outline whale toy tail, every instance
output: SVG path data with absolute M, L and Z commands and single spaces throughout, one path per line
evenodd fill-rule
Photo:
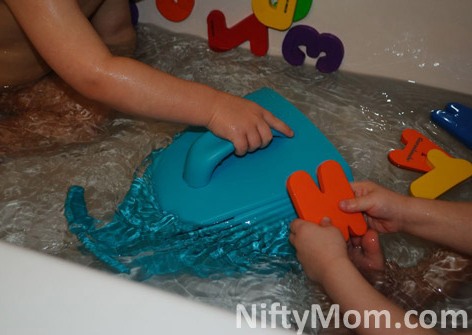
M 328 160 L 334 160 L 339 163 L 348 179 L 352 180 L 349 166 L 336 149 L 313 123 L 307 117 L 288 101 L 271 89 L 264 88 L 245 96 L 271 112 L 290 126 L 295 134 L 291 139 L 275 133 L 272 142 L 266 147 L 240 157 L 235 155 L 232 143 L 217 137 L 203 128 L 190 127 L 174 139 L 168 147 L 154 152 L 148 157 L 143 175 L 135 178 L 128 193 L 118 208 L 111 222 L 105 224 L 89 216 L 84 201 L 82 188 L 72 187 L 66 199 L 65 213 L 70 229 L 88 250 L 117 271 L 128 273 L 139 267 L 142 279 L 155 274 L 187 272 L 202 276 L 218 273 L 227 274 L 239 273 L 247 270 L 268 271 L 272 262 L 276 267 L 298 266 L 293 249 L 288 240 L 290 221 L 296 217 L 296 213 L 286 189 L 286 181 L 294 171 L 305 170 L 313 175 L 319 165 Z

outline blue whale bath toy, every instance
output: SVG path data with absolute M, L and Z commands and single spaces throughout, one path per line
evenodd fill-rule
M 178 215 L 182 221 L 195 223 L 199 226 L 210 225 L 216 222 L 250 220 L 262 215 L 274 215 L 291 216 L 294 212 L 284 184 L 290 174 L 297 170 L 311 171 L 324 161 L 331 159 L 341 163 L 346 173 L 350 175 L 349 167 L 335 148 L 307 117 L 286 100 L 272 90 L 262 89 L 245 97 L 258 103 L 288 124 L 295 131 L 295 136 L 291 138 L 275 135 L 270 145 L 253 153 L 240 157 L 233 154 L 234 148 L 232 143 L 218 137 L 207 131 L 189 129 L 157 157 L 150 166 L 154 191 L 160 205 L 168 211 Z
M 259 104 L 287 123 L 294 131 L 294 137 L 288 138 L 275 133 L 272 142 L 267 147 L 241 157 L 234 155 L 232 143 L 217 137 L 205 129 L 191 127 L 176 137 L 169 147 L 152 152 L 143 164 L 144 173 L 135 177 L 129 190 L 111 222 L 106 224 L 89 216 L 84 201 L 83 188 L 76 186 L 70 187 L 65 206 L 65 213 L 70 229 L 88 250 L 101 260 L 119 272 L 137 272 L 142 279 L 153 275 L 187 272 L 201 276 L 213 274 L 232 274 L 250 270 L 261 271 L 270 269 L 269 263 L 286 267 L 296 264 L 293 249 L 288 241 L 288 224 L 296 215 L 285 186 L 287 178 L 296 170 L 304 170 L 313 174 L 318 165 L 327 160 L 334 160 L 340 163 L 348 179 L 352 180 L 349 166 L 336 149 L 309 119 L 284 98 L 271 89 L 263 88 L 245 97 Z

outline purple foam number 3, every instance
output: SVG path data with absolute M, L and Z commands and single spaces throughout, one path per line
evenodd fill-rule
M 344 54 L 344 48 L 342 42 L 334 35 L 327 33 L 319 34 L 317 30 L 312 27 L 305 25 L 299 25 L 291 28 L 285 36 L 282 46 L 282 53 L 285 60 L 290 64 L 296 66 L 303 65 L 307 54 L 311 58 L 319 58 L 316 63 L 316 67 L 320 72 L 327 73 L 334 72 L 340 67 Z M 301 46 L 306 46 L 306 55 L 299 47 Z M 320 57 L 322 53 L 326 54 Z

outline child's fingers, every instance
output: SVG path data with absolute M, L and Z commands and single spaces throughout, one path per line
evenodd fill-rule
M 300 226 L 304 224 L 304 221 L 300 219 L 294 219 L 290 225 L 290 230 L 291 234 L 296 235 L 298 230 L 299 230 Z
M 248 146 L 247 150 L 248 152 L 252 152 L 260 148 L 263 144 L 263 140 L 261 137 L 261 136 L 258 131 L 252 131 L 247 134 L 247 138 Z
M 371 201 L 370 197 L 366 196 L 366 197 L 352 199 L 340 200 L 339 205 L 340 209 L 347 213 L 364 212 L 368 211 L 373 205 L 372 201 Z
M 347 199 L 345 200 L 341 200 L 339 203 L 339 208 L 345 212 L 351 213 L 352 212 L 357 212 L 359 211 L 358 207 L 359 208 L 358 200 L 356 199 Z
M 263 148 L 267 146 L 271 141 L 273 136 L 270 128 L 268 124 L 266 123 L 263 124 L 258 127 L 258 132 L 261 138 L 262 143 L 261 144 L 261 148 Z
M 373 183 L 369 181 L 360 181 L 358 182 L 353 182 L 350 184 L 353 191 L 356 197 L 359 197 L 364 196 L 372 192 L 376 185 Z
M 238 136 L 231 140 L 235 148 L 235 153 L 237 156 L 241 156 L 245 155 L 248 150 L 249 146 L 246 136 Z
M 296 239 L 299 228 L 303 223 L 300 219 L 295 219 L 290 225 L 290 229 L 289 240 L 291 244 L 295 246 L 296 244 Z
M 295 234 L 291 232 L 289 236 L 289 240 L 291 244 L 295 246 L 295 239 L 296 235 Z
M 265 111 L 263 115 L 264 120 L 268 123 L 270 127 L 280 132 L 286 136 L 291 137 L 295 134 L 294 133 L 293 130 L 285 123 L 281 120 L 276 117 L 271 113 L 267 111 Z
M 330 226 L 331 224 L 331 219 L 328 217 L 323 217 L 320 222 L 320 226 L 325 227 Z

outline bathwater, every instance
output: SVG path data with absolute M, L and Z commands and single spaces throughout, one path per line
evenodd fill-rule
M 209 49 L 205 40 L 190 36 L 171 33 L 151 25 L 139 25 L 138 30 L 139 40 L 136 58 L 181 78 L 200 82 L 242 96 L 263 87 L 269 87 L 281 94 L 307 115 L 337 148 L 350 165 L 356 180 L 370 179 L 405 195 L 410 183 L 421 174 L 397 168 L 388 162 L 387 155 L 390 150 L 403 147 L 399 140 L 403 129 L 414 128 L 433 140 L 453 156 L 472 161 L 472 152 L 429 120 L 429 113 L 451 101 L 472 105 L 472 96 L 426 87 L 413 83 L 363 76 L 342 72 L 323 75 L 310 66 L 292 67 L 279 57 L 256 57 L 246 50 L 238 49 L 223 53 L 215 53 Z M 88 144 L 72 145 L 35 154 L 3 159 L 0 166 L 0 239 L 15 244 L 105 271 L 111 271 L 83 249 L 75 237 L 68 232 L 63 212 L 65 195 L 70 184 L 85 187 L 87 204 L 91 215 L 106 222 L 110 220 L 116 208 L 128 190 L 135 171 L 146 156 L 154 149 L 165 147 L 184 126 L 124 116 L 111 121 L 101 139 Z M 377 278 L 376 287 L 405 308 L 434 309 L 463 309 L 469 312 L 469 328 L 472 324 L 472 273 L 470 259 L 416 238 L 399 234 L 382 236 L 382 244 L 390 265 L 385 276 Z M 331 304 L 321 287 L 308 281 L 301 271 L 283 270 L 263 274 L 248 272 L 231 277 L 218 275 L 202 278 L 186 274 L 150 277 L 145 283 L 181 295 L 234 311 L 237 304 L 251 305 L 278 302 L 289 310 L 308 311 L 312 304 L 319 304 L 326 312 Z M 444 195 L 442 199 L 472 201 L 472 180 L 468 180 Z M 343 333 L 349 330 L 325 329 L 323 333 Z M 307 327 L 304 332 L 317 334 L 320 330 Z M 135 279 L 132 274 L 122 276 Z

